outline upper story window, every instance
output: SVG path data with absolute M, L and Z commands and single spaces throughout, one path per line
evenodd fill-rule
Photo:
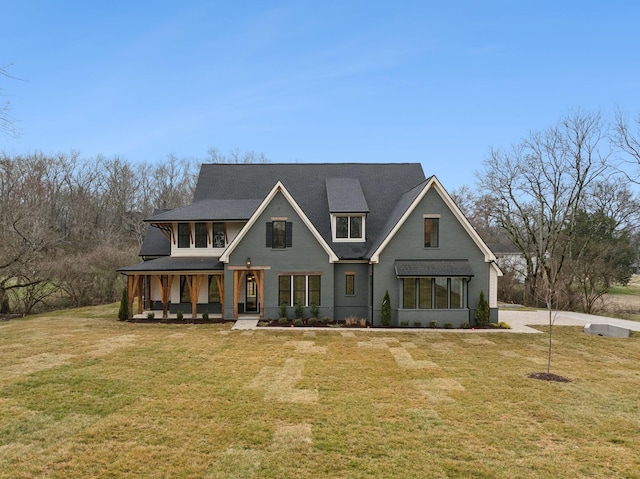
M 213 248 L 224 248 L 226 244 L 226 236 L 225 227 L 224 223 L 213 223 Z
M 266 246 L 275 249 L 284 249 L 292 246 L 292 223 L 280 218 L 276 219 L 275 218 L 271 221 L 266 223 Z
M 190 223 L 178 223 L 178 248 L 190 248 L 191 239 L 190 230 Z
M 207 224 L 205 223 L 195 223 L 195 248 L 206 248 L 208 243 Z
M 439 248 L 439 216 L 431 216 L 425 215 L 424 220 L 424 248 Z
M 333 241 L 364 241 L 364 233 L 365 219 L 363 215 L 333 215 L 332 218 Z

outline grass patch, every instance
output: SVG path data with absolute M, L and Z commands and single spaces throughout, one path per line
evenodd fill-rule
M 569 477 L 638 477 L 640 461 L 637 451 L 640 423 L 637 386 L 640 381 L 640 335 L 624 340 L 585 335 L 580 328 L 554 326 L 554 359 L 552 372 L 572 380 L 566 383 L 531 380 L 528 375 L 545 370 L 546 335 L 473 333 L 366 331 L 317 330 L 312 337 L 299 330 L 230 331 L 230 324 L 135 324 L 116 321 L 117 305 L 61 312 L 0 323 L 0 478 L 136 477 L 269 478 L 343 477 L 366 478 L 430 477 L 510 478 Z

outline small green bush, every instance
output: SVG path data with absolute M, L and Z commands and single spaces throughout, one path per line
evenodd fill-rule
M 500 322 L 498 323 L 490 323 L 490 327 L 494 328 L 505 329 L 511 329 L 510 325 L 508 323 L 504 322 Z
M 414 327 L 418 328 L 422 326 L 422 325 L 421 321 L 414 321 L 413 324 Z
M 311 326 L 316 326 L 318 323 L 318 319 L 314 317 L 308 320 L 308 325 Z
M 128 300 L 128 293 L 127 288 L 124 288 L 122 294 L 119 311 L 118 314 L 118 318 L 120 321 L 124 321 L 128 319 L 129 319 Z
M 297 320 L 296 318 L 293 324 L 295 325 L 293 326 L 299 327 L 304 325 L 304 323 L 302 319 L 298 318 Z
M 470 329 L 470 324 L 467 322 L 465 322 L 460 325 L 460 329 Z
M 281 317 L 280 319 L 279 317 L 278 323 L 279 325 L 284 326 L 288 325 L 289 322 L 287 318 L 285 317 Z
M 321 320 L 320 319 L 321 324 L 326 325 L 330 323 L 331 323 L 331 318 L 330 318 L 326 316 L 322 317 Z
M 182 311 L 178 311 L 176 315 L 178 320 L 182 321 L 184 317 L 184 316 Z
M 279 317 L 282 318 L 287 318 L 288 314 L 288 307 L 286 303 L 283 303 L 279 305 Z
M 384 326 L 389 326 L 391 322 L 391 310 L 390 297 L 387 289 L 381 307 L 381 324 Z
M 407 321 L 401 321 L 400 324 L 400 326 L 404 327 L 408 327 L 409 326 L 409 322 Z
M 153 312 L 149 312 L 147 315 L 147 319 L 152 320 L 155 318 L 155 313 Z
M 300 321 L 303 317 L 304 311 L 304 307 L 302 303 L 300 302 L 296 302 L 294 311 L 295 317 L 296 319 L 300 319 Z
M 447 321 L 444 325 L 444 328 L 447 329 L 452 329 L 453 327 L 452 323 L 448 322 Z
M 202 312 L 202 319 L 204 320 L 208 320 L 209 318 L 209 314 L 207 310 L 206 310 Z
M 489 305 L 485 299 L 484 293 L 481 289 L 479 300 L 476 311 L 475 315 L 475 319 L 478 327 L 486 327 L 489 325 L 490 317 Z
M 429 327 L 432 328 L 437 328 L 438 326 L 438 324 L 436 320 L 433 320 L 429 322 Z
M 312 318 L 317 318 L 319 314 L 319 309 L 318 305 L 314 304 L 311 304 L 309 307 L 310 314 Z

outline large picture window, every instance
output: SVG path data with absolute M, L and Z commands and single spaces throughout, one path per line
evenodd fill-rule
M 439 218 L 428 218 L 424 218 L 424 248 L 439 248 Z
M 278 283 L 279 287 L 278 298 L 278 305 L 285 304 L 288 306 L 293 306 L 298 303 L 304 306 L 310 306 L 311 304 L 320 305 L 321 295 L 321 275 L 280 275 Z
M 436 278 L 420 277 L 412 277 L 408 278 L 403 278 L 403 309 L 462 309 L 464 306 L 464 299 L 465 279 L 458 277 L 447 278 L 441 277 Z

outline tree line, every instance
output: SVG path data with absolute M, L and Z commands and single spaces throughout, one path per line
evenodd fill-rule
M 632 265 L 638 261 L 638 230 L 640 210 L 637 188 L 640 177 L 640 117 L 630 123 L 622 113 L 607 121 L 601 114 L 578 111 L 561 118 L 556 125 L 541 131 L 533 131 L 525 138 L 507 148 L 491 149 L 480 170 L 476 173 L 478 189 L 474 190 L 464 187 L 454 192 L 455 199 L 483 238 L 492 245 L 508 243 L 517 253 L 518 261 L 503 264 L 502 299 L 532 305 L 590 312 L 612 284 L 628 284 L 632 273 Z
M 116 269 L 135 262 L 146 230 L 143 219 L 151 216 L 156 209 L 171 209 L 191 203 L 201 163 L 253 163 L 270 161 L 262 154 L 234 149 L 225 154 L 212 147 L 205 159 L 183 159 L 170 154 L 162 163 L 133 162 L 117 157 L 82 158 L 77 152 L 53 155 L 41 153 L 13 156 L 0 152 L 0 281 L 0 314 L 27 314 L 38 310 L 105 303 L 119 300 L 125 282 Z

